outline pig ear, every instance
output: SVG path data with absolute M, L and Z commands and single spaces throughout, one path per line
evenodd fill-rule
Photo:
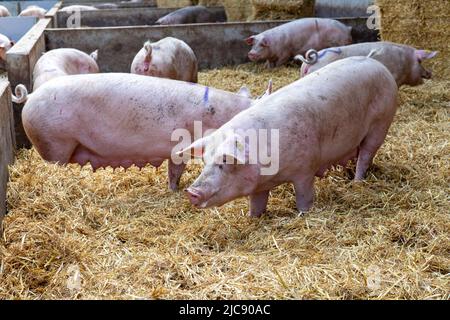
M 439 53 L 436 51 L 420 50 L 416 50 L 415 52 L 416 56 L 420 61 L 430 59 L 436 56 Z
M 264 47 L 269 47 L 270 45 L 270 44 L 269 40 L 265 37 L 263 37 L 261 41 L 261 45 Z
M 152 42 L 148 41 L 144 43 L 144 48 L 148 55 L 150 55 L 152 52 L 152 48 L 151 43 Z
M 190 145 L 184 149 L 178 152 L 175 154 L 180 156 L 186 152 L 191 152 L 192 149 L 193 151 L 193 153 L 192 153 L 194 157 L 200 158 L 202 157 L 204 152 L 204 148 L 209 138 L 209 136 L 202 138 L 195 141 Z
M 242 86 L 237 93 L 238 95 L 243 96 L 249 98 L 253 97 L 251 95 L 251 94 L 250 90 L 245 86 Z
M 247 151 L 248 149 L 245 142 L 244 138 L 237 135 L 233 135 L 227 138 L 216 150 L 217 160 L 222 163 L 224 162 L 228 164 L 245 164 L 247 157 Z
M 246 39 L 245 40 L 248 45 L 253 45 L 254 43 L 255 36 L 251 36 Z

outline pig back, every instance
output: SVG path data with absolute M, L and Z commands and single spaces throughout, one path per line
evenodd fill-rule
M 371 129 L 381 121 L 391 122 L 396 110 L 397 87 L 395 81 L 389 71 L 380 63 L 372 59 L 361 57 L 352 57 L 334 62 L 277 91 L 271 95 L 257 102 L 250 108 L 234 117 L 224 128 L 236 128 L 278 129 L 280 142 L 280 167 L 299 164 L 299 156 L 302 160 L 301 163 L 329 163 L 341 158 L 357 147 Z
M 223 91 L 175 80 L 128 74 L 112 74 L 96 74 L 69 76 L 54 79 L 46 83 L 31 95 L 24 107 L 22 115 L 24 123 L 35 132 L 44 132 L 49 135 L 66 135 L 81 142 L 89 139 L 94 140 L 100 145 L 109 146 L 112 141 L 122 141 L 126 136 L 128 141 L 139 141 L 152 139 L 152 146 L 159 145 L 167 146 L 171 144 L 171 136 L 174 130 L 183 128 L 193 133 L 194 121 L 203 121 L 204 129 L 217 128 L 238 112 L 250 106 L 251 99 Z

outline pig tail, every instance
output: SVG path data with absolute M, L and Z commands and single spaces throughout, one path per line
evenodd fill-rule
M 15 96 L 13 93 L 12 96 L 12 101 L 17 104 L 21 104 L 25 102 L 26 102 L 28 96 L 28 92 L 25 86 L 21 84 L 17 85 L 14 91 L 15 91 Z

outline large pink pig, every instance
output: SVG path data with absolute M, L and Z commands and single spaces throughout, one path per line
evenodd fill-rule
M 2 34 L 0 34 L 0 62 L 3 62 L 3 64 L 6 60 L 6 53 L 14 44 L 15 43 L 6 36 Z
M 54 78 L 69 75 L 93 73 L 98 73 L 99 69 L 96 61 L 98 57 L 98 52 L 95 51 L 89 55 L 79 50 L 70 48 L 61 48 L 59 49 L 55 49 L 47 52 L 39 58 L 34 68 L 33 75 L 34 82 L 33 85 L 33 90 L 37 89 L 46 82 Z
M 298 54 L 304 54 L 307 50 L 312 48 L 318 50 L 329 47 L 351 44 L 352 40 L 351 32 L 352 28 L 345 25 L 335 20 L 322 18 L 302 18 L 265 31 L 257 35 L 253 35 L 245 40 L 252 48 L 248 54 L 250 61 L 266 61 L 269 67 L 274 67 L 282 65 Z
M 11 16 L 10 12 L 9 11 L 5 6 L 1 5 L 0 6 L 0 17 L 6 17 Z
M 250 108 L 240 113 L 212 134 L 196 141 L 181 153 L 194 149 L 197 155 L 204 153 L 205 166 L 201 174 L 186 191 L 192 204 L 201 208 L 219 206 L 238 197 L 250 195 L 250 215 L 259 216 L 265 211 L 270 189 L 286 182 L 293 182 L 296 194 L 297 207 L 300 212 L 307 211 L 313 204 L 315 176 L 322 175 L 325 170 L 334 164 L 345 163 L 354 156 L 358 155 L 355 180 L 362 180 L 372 160 L 385 138 L 397 108 L 397 86 L 394 79 L 386 67 L 377 61 L 366 57 L 352 57 L 332 63 L 321 70 L 295 82 L 258 101 Z M 267 137 L 266 143 L 261 137 Z
M 39 153 L 45 160 L 62 164 L 73 163 L 84 165 L 89 162 L 94 169 L 108 166 L 129 168 L 133 163 L 140 168 L 149 163 L 157 167 L 166 159 L 171 159 L 172 150 L 179 141 L 172 141 L 172 133 L 177 129 L 184 129 L 194 137 L 194 121 L 201 121 L 204 130 L 220 127 L 233 116 L 251 105 L 253 100 L 244 96 L 196 84 L 174 80 L 129 74 L 107 73 L 61 77 L 47 82 L 29 96 L 22 112 L 23 125 L 27 135 Z M 182 162 L 179 166 L 170 160 L 169 165 L 169 180 L 171 189 L 175 190 L 185 166 Z
M 27 8 L 20 12 L 19 16 L 24 16 L 35 17 L 41 19 L 45 18 L 46 10 L 40 7 L 33 5 L 29 6 Z
M 366 56 L 373 51 L 372 58 L 381 62 L 388 68 L 394 77 L 399 87 L 404 84 L 413 86 L 422 84 L 424 79 L 430 79 L 432 75 L 431 71 L 425 69 L 421 64 L 422 61 L 433 58 L 437 53 L 424 50 L 418 50 L 410 46 L 388 42 L 371 42 L 367 43 L 362 43 L 345 46 L 324 49 L 318 52 L 314 49 L 310 50 L 306 53 L 306 57 L 299 55 L 295 57 L 295 60 L 303 62 L 300 72 L 301 77 L 320 69 L 334 61 L 353 56 Z
M 132 62 L 131 73 L 185 81 L 197 83 L 198 69 L 198 64 L 196 56 L 190 47 L 183 41 L 172 37 L 168 37 L 154 43 L 146 42 L 141 50 L 137 54 Z

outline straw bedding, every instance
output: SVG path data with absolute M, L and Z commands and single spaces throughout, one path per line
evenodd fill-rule
M 87 167 L 82 169 L 73 165 L 62 167 L 45 163 L 34 150 L 20 151 L 11 172 L 8 195 L 9 214 L 5 219 L 0 245 L 0 298 L 34 299 L 39 298 L 86 299 L 91 298 L 152 299 L 187 298 L 251 298 L 338 298 L 387 298 L 392 299 L 415 298 L 449 299 L 450 233 L 448 179 L 450 171 L 449 118 L 450 82 L 440 81 L 401 90 L 402 103 L 385 144 L 378 154 L 365 182 L 355 183 L 350 180 L 353 170 L 338 168 L 316 182 L 316 201 L 313 209 L 305 217 L 296 217 L 294 191 L 288 183 L 274 190 L 269 201 L 269 212 L 259 219 L 246 217 L 248 207 L 246 199 L 239 199 L 219 208 L 200 211 L 191 207 L 182 192 L 168 192 L 166 167 L 122 170 L 100 170 L 94 173 Z M 201 83 L 234 91 L 245 83 L 257 94 L 264 92 L 268 78 L 273 78 L 275 90 L 297 78 L 298 70 L 291 66 L 268 71 L 252 63 L 232 68 L 202 72 L 199 79 Z M 181 188 L 188 186 L 199 173 L 200 165 L 190 165 L 182 179 Z
M 384 0 L 376 0 L 376 4 L 381 8 L 381 38 L 385 40 L 407 44 L 422 49 L 436 50 L 439 51 L 439 55 L 427 63 L 433 67 L 436 77 L 447 80 L 450 79 L 450 65 L 448 61 L 450 53 L 450 6 L 448 1 L 444 0 L 432 0 L 428 1 L 414 0 L 400 0 L 396 1 Z
M 252 0 L 253 10 L 252 20 L 283 20 L 296 19 L 304 17 L 309 17 L 313 16 L 315 0 Z

